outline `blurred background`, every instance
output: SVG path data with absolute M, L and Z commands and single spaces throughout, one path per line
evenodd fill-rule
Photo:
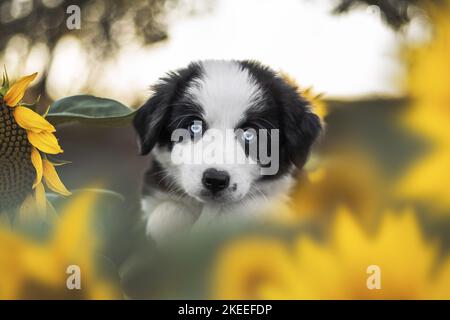
M 30 99 L 40 95 L 40 107 L 44 108 L 53 101 L 71 95 L 86 93 L 115 99 L 131 107 L 139 107 L 149 96 L 149 86 L 166 72 L 185 66 L 190 62 L 201 59 L 255 59 L 289 74 L 304 88 L 312 87 L 316 93 L 327 99 L 353 99 L 367 97 L 402 97 L 406 94 L 403 81 L 406 66 L 400 58 L 405 45 L 425 43 L 431 36 L 429 18 L 420 7 L 408 6 L 409 1 L 387 1 L 383 7 L 377 6 L 376 2 L 286 0 L 281 4 L 276 1 L 174 0 L 135 1 L 132 6 L 128 1 L 86 1 L 70 2 L 58 0 L 32 1 L 1 1 L 0 62 L 6 66 L 11 79 L 34 72 L 40 72 L 36 84 L 28 93 Z M 130 156 L 136 152 L 132 130 L 95 130 L 91 128 L 64 128 L 59 135 L 65 146 L 65 156 L 75 164 L 62 175 L 72 180 L 72 188 L 84 185 L 89 178 L 106 182 L 119 191 L 135 190 L 136 182 L 145 159 Z M 68 5 L 77 3 L 81 10 L 81 29 L 70 30 L 66 26 Z M 121 175 L 111 175 L 119 164 Z M 106 145 L 101 151 L 97 145 Z M 118 161 L 105 161 L 114 158 Z
M 91 298 L 115 297 L 144 298 L 341 298 L 450 298 L 450 263 L 447 254 L 450 242 L 450 195 L 448 186 L 450 155 L 449 133 L 450 5 L 447 0 L 244 0 L 143 0 L 129 1 L 1 0 L 0 5 L 0 63 L 6 66 L 11 80 L 36 71 L 40 74 L 25 98 L 31 101 L 40 95 L 39 107 L 44 108 L 54 101 L 70 95 L 88 94 L 115 99 L 132 108 L 138 108 L 149 96 L 149 86 L 166 72 L 200 59 L 255 59 L 290 75 L 309 96 L 326 124 L 326 134 L 312 155 L 293 193 L 289 208 L 283 208 L 273 223 L 205 234 L 162 252 L 141 235 L 138 202 L 141 176 L 149 160 L 138 156 L 133 129 L 129 126 L 118 128 L 101 128 L 83 125 L 57 127 L 57 135 L 64 150 L 63 159 L 73 162 L 60 170 L 62 179 L 73 191 L 97 183 L 113 192 L 98 196 L 97 202 L 111 204 L 100 215 L 103 242 L 99 274 L 109 274 L 114 289 L 101 287 L 98 291 L 115 294 L 82 295 Z M 367 290 L 366 285 L 368 265 L 380 265 L 384 277 L 382 290 Z M 74 4 L 81 8 L 81 29 L 70 30 L 66 25 L 68 6 Z M 37 297 L 47 290 L 44 284 Z M 59 298 L 59 291 L 51 292 Z

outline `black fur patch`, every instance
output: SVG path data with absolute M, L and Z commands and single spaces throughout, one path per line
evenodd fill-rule
M 138 111 L 134 119 L 133 124 L 138 135 L 140 147 L 140 152 L 143 156 L 149 153 L 157 143 L 161 146 L 167 146 L 171 148 L 173 143 L 170 141 L 171 133 L 174 129 L 173 125 L 177 125 L 176 118 L 180 115 L 194 113 L 201 116 L 201 109 L 183 96 L 186 88 L 190 83 L 200 76 L 201 72 L 201 66 L 197 63 L 192 63 L 186 68 L 169 73 L 159 81 L 156 85 L 152 86 L 153 95 Z
M 264 92 L 263 104 L 256 108 L 251 108 L 247 111 L 246 116 L 247 121 L 255 123 L 268 129 L 269 126 L 280 130 L 280 162 L 278 174 L 273 176 L 263 176 L 262 179 L 273 179 L 288 172 L 293 164 L 298 168 L 302 168 L 306 161 L 311 147 L 313 143 L 319 135 L 322 129 L 320 120 L 309 108 L 309 104 L 304 98 L 299 95 L 296 88 L 290 85 L 282 78 L 269 68 L 254 61 L 240 61 L 242 68 L 247 70 L 256 80 Z

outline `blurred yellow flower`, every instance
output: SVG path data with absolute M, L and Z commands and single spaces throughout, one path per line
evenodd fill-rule
M 342 205 L 348 207 L 363 223 L 371 224 L 383 201 L 386 188 L 381 187 L 383 182 L 380 178 L 379 169 L 373 161 L 361 152 L 355 150 L 341 148 L 341 153 L 323 157 L 318 165 L 314 168 L 314 159 L 308 164 L 303 174 L 299 178 L 291 195 L 290 209 L 282 218 L 289 217 L 302 220 L 308 219 L 318 221 L 328 219 L 335 214 L 338 207 Z
M 431 150 L 423 157 L 415 162 L 400 181 L 398 187 L 398 194 L 402 197 L 422 200 L 442 209 L 448 209 L 442 211 L 449 212 L 450 202 L 450 189 L 446 183 L 450 178 L 450 172 L 447 167 L 450 162 L 450 128 L 448 124 L 450 120 L 450 93 L 449 89 L 450 81 L 450 26 L 450 6 L 442 6 L 437 9 L 430 5 L 430 13 L 434 28 L 434 36 L 431 42 L 418 48 L 412 49 L 408 51 L 409 65 L 409 72 L 407 80 L 407 89 L 413 100 L 413 104 L 405 116 L 405 123 L 409 128 L 427 139 L 431 145 Z
M 52 165 L 47 158 L 45 154 L 58 154 L 63 152 L 54 134 L 56 130 L 45 118 L 30 108 L 20 104 L 29 85 L 36 78 L 37 73 L 25 76 L 9 87 L 9 81 L 5 71 L 3 84 L 0 89 L 0 196 L 0 211 L 18 207 L 24 200 L 28 199 L 34 188 L 37 208 L 45 212 L 46 206 L 45 190 L 42 181 L 43 177 L 48 187 L 55 192 L 65 195 L 71 194 L 62 183 Z
M 238 239 L 228 244 L 219 252 L 219 256 L 214 267 L 214 272 L 212 281 L 213 285 L 213 299 L 258 299 L 265 298 L 263 293 L 267 287 L 277 287 L 289 296 L 293 297 L 298 296 L 297 289 L 300 289 L 293 283 L 298 283 L 296 270 L 290 252 L 284 243 L 277 239 L 254 236 L 252 237 Z
M 94 252 L 98 246 L 98 242 L 91 229 L 91 216 L 95 203 L 95 193 L 87 191 L 72 199 L 61 214 L 61 218 L 56 224 L 54 232 L 50 240 L 44 243 L 38 243 L 6 229 L 0 229 L 0 299 L 43 299 L 47 298 L 58 299 L 66 298 L 79 299 L 107 299 L 120 298 L 119 294 L 112 285 L 99 277 L 95 269 Z M 69 265 L 76 265 L 80 267 L 81 273 L 81 290 L 69 290 L 66 285 L 67 276 L 66 271 Z
M 321 242 L 305 235 L 300 236 L 293 246 L 286 244 L 280 240 L 261 236 L 235 240 L 224 247 L 220 252 L 213 270 L 213 297 L 223 299 L 450 299 L 450 258 L 438 265 L 438 249 L 431 243 L 425 240 L 413 212 L 407 211 L 400 214 L 388 211 L 383 215 L 376 234 L 370 236 L 355 221 L 347 210 L 340 209 L 334 222 L 330 239 Z M 370 276 L 367 272 L 368 266 L 378 266 L 380 271 L 380 289 L 369 289 L 367 283 Z

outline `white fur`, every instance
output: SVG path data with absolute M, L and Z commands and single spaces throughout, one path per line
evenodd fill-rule
M 159 161 L 170 175 L 189 197 L 178 197 L 174 195 L 160 192 L 150 197 L 145 197 L 142 202 L 143 208 L 146 213 L 147 225 L 147 232 L 158 241 L 172 237 L 183 230 L 195 229 L 236 218 L 248 218 L 262 215 L 270 203 L 283 200 L 292 184 L 292 178 L 288 176 L 275 181 L 254 183 L 261 170 L 258 165 L 249 163 L 241 164 L 222 162 L 211 164 L 194 164 L 188 163 L 174 164 L 171 157 L 173 152 L 180 153 L 187 152 L 198 144 L 208 145 L 216 152 L 228 154 L 234 149 L 238 151 L 238 157 L 246 157 L 240 143 L 236 139 L 228 141 L 225 145 L 208 141 L 208 130 L 201 138 L 195 142 L 191 140 L 184 143 L 176 143 L 171 153 L 156 147 L 152 152 L 153 156 Z M 201 105 L 205 113 L 204 118 L 209 130 L 223 131 L 235 128 L 253 102 L 261 97 L 261 89 L 257 83 L 247 71 L 240 68 L 238 63 L 231 61 L 206 61 L 202 63 L 203 74 L 187 91 L 191 98 Z M 224 203 L 211 203 L 202 199 L 202 176 L 205 170 L 212 167 L 221 170 L 226 170 L 230 176 L 230 186 L 236 184 L 236 190 L 227 190 Z
M 142 199 L 142 208 L 145 214 L 144 218 L 146 221 L 146 233 L 152 237 L 158 243 L 163 243 L 187 232 L 193 232 L 198 231 L 213 225 L 221 225 L 228 224 L 239 221 L 247 221 L 276 213 L 277 206 L 281 207 L 288 199 L 287 195 L 294 182 L 293 177 L 287 176 L 276 182 L 264 183 L 260 186 L 260 190 L 271 196 L 259 196 L 239 202 L 221 206 L 216 204 L 198 202 L 186 197 L 180 198 L 176 198 L 168 194 L 160 193 Z
M 231 61 L 222 61 L 210 60 L 201 62 L 204 72 L 203 77 L 195 82 L 195 85 L 189 88 L 188 93 L 205 109 L 205 119 L 211 128 L 224 129 L 234 128 L 243 117 L 243 113 L 249 106 L 253 99 L 257 99 L 261 90 L 256 82 L 246 70 L 242 70 L 237 62 Z

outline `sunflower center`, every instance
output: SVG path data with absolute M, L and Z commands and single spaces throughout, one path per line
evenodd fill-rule
M 35 178 L 35 170 L 31 162 L 31 145 L 28 140 L 26 131 L 19 126 L 14 118 L 13 109 L 6 106 L 1 103 L 0 106 L 0 211 L 18 206 L 32 190 L 32 186 Z

